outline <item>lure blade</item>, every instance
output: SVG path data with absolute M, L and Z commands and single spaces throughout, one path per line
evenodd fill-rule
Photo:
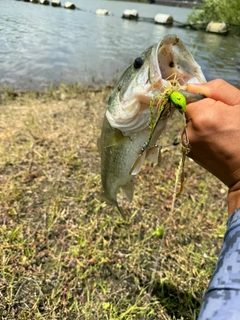
M 155 146 L 148 148 L 146 156 L 146 160 L 148 160 L 159 165 L 160 167 L 161 159 L 161 146 L 155 145 Z
M 136 160 L 132 166 L 129 173 L 131 175 L 137 175 L 139 172 L 146 158 L 146 149 L 145 149 L 140 153 L 142 154 L 139 154 Z

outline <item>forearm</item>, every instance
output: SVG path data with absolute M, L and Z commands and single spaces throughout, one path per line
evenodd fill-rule
M 238 209 L 229 217 L 227 224 L 227 230 L 224 239 L 224 241 L 214 273 L 206 293 L 205 294 L 198 320 L 239 320 L 240 318 L 240 209 Z

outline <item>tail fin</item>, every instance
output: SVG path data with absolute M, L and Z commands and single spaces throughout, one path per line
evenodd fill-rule
M 108 197 L 107 196 L 104 192 L 103 190 L 101 194 L 101 199 L 107 203 L 116 207 L 117 207 L 117 208 L 119 212 L 122 216 L 124 220 L 126 220 L 126 216 L 123 211 L 123 210 L 119 205 L 116 199 L 111 199 Z

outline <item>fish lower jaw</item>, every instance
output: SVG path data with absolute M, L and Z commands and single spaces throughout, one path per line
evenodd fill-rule
M 107 110 L 106 115 L 106 116 L 109 122 L 112 127 L 119 130 L 126 136 L 140 132 L 148 128 L 150 114 L 148 108 L 144 110 L 143 110 L 133 117 L 131 118 L 119 121 L 116 121 L 113 117 Z

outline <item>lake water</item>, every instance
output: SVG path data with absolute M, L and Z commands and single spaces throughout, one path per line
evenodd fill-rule
M 0 84 L 4 84 L 16 89 L 24 90 L 31 89 L 42 89 L 52 83 L 84 83 L 106 84 L 115 82 L 126 67 L 144 50 L 149 46 L 158 41 L 164 36 L 170 33 L 178 35 L 188 47 L 203 70 L 208 80 L 220 77 L 235 85 L 240 83 L 239 76 L 240 50 L 239 38 L 206 33 L 202 31 L 197 31 L 174 27 L 166 27 L 142 21 L 137 22 L 121 19 L 121 15 L 125 9 L 137 9 L 140 17 L 154 18 L 157 13 L 170 13 L 176 21 L 185 22 L 192 9 L 126 2 L 97 0 L 74 0 L 75 5 L 83 10 L 69 10 L 12 0 L 2 1 L 0 15 Z M 113 14 L 110 16 L 96 16 L 95 11 L 100 8 L 108 9 Z

